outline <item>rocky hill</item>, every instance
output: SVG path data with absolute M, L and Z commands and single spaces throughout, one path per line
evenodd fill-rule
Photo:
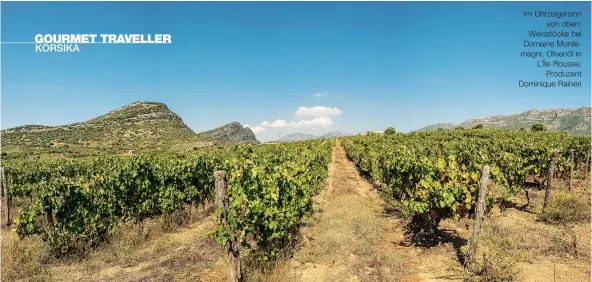
M 92 119 L 82 123 L 86 126 L 108 126 L 135 125 L 158 124 L 168 124 L 175 125 L 181 128 L 189 129 L 178 115 L 168 109 L 166 105 L 162 103 L 150 102 L 135 102 L 114 110 L 104 115 Z
M 207 139 L 211 139 L 221 141 L 256 144 L 261 143 L 256 139 L 255 135 L 249 127 L 245 127 L 238 122 L 233 122 L 223 126 L 207 131 L 200 133 L 199 136 Z
M 447 129 L 459 127 L 469 128 L 481 124 L 485 127 L 490 127 L 506 129 L 530 129 L 533 124 L 539 123 L 545 125 L 549 131 L 562 131 L 574 134 L 591 134 L 591 107 L 582 107 L 574 109 L 565 108 L 542 110 L 532 109 L 518 114 L 506 115 L 499 115 L 475 119 L 470 119 L 462 123 L 457 125 L 450 123 L 442 123 L 427 126 L 418 130 L 418 131 L 442 128 Z
M 28 125 L 2 130 L 2 146 L 15 145 L 41 147 L 49 147 L 78 145 L 96 147 L 126 146 L 132 149 L 140 147 L 142 148 L 161 145 L 172 139 L 192 138 L 196 135 L 181 119 L 178 115 L 169 110 L 165 104 L 152 102 L 134 102 L 105 114 L 87 121 L 58 126 Z
M 335 138 L 345 136 L 350 136 L 350 134 L 341 132 L 339 131 L 334 131 L 326 133 L 320 136 L 316 136 L 311 134 L 299 133 L 295 133 L 286 135 L 280 138 L 278 141 L 287 142 L 291 142 L 307 140 L 316 139 L 331 138 Z
M 212 130 L 197 134 L 188 127 L 178 115 L 173 112 L 164 103 L 148 102 L 142 101 L 129 104 L 97 117 L 86 121 L 57 126 L 28 125 L 7 129 L 1 131 L 2 145 L 7 151 L 24 152 L 43 154 L 87 155 L 106 153 L 127 152 L 131 150 L 140 150 L 165 149 L 187 144 L 200 144 L 204 142 L 237 142 L 258 143 L 253 133 L 249 128 L 245 128 L 237 121 Z M 192 148 L 201 146 L 191 145 Z

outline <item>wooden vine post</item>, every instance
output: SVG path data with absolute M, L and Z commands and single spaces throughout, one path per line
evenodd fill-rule
M 573 181 L 572 182 L 574 167 L 576 165 L 575 162 L 574 152 L 575 151 L 571 150 L 570 155 L 571 160 L 571 164 L 572 164 L 570 168 L 569 180 L 569 184 L 568 188 L 571 192 Z
M 470 263 L 475 261 L 477 254 L 479 242 L 479 238 L 483 228 L 482 224 L 483 218 L 485 214 L 485 199 L 487 192 L 487 187 L 489 180 L 490 168 L 487 166 L 483 166 L 482 171 L 481 177 L 479 183 L 479 192 L 475 210 L 473 225 L 473 231 L 471 241 L 470 241 L 468 261 L 467 262 L 470 267 Z
M 10 214 L 10 205 L 11 205 L 9 197 L 7 181 L 5 168 L 2 168 L 1 171 L 2 185 L 3 189 L 4 201 L 3 206 L 4 204 L 4 211 L 6 219 L 6 225 L 9 226 L 12 224 L 12 220 Z
M 219 209 L 220 207 L 221 212 L 219 216 L 219 221 L 226 231 L 228 228 L 228 223 L 225 215 L 229 205 L 227 178 L 227 171 L 216 171 L 214 174 L 216 193 L 216 204 Z M 230 239 L 224 245 L 227 255 L 229 266 L 230 282 L 236 282 L 243 281 L 243 276 L 241 270 L 239 246 L 235 235 Z
M 487 186 L 489 181 L 489 177 L 490 169 L 487 165 L 482 168 L 482 173 L 479 184 L 479 193 L 475 211 L 474 223 L 473 228 L 473 240 L 477 242 L 479 237 L 482 230 L 482 224 L 483 218 L 485 214 L 485 199 L 487 191 Z
M 552 187 L 552 181 L 554 174 L 554 169 L 558 152 L 557 150 L 554 150 L 552 154 L 548 173 L 547 182 L 547 186 L 545 192 L 544 200 L 543 205 L 543 212 L 548 202 L 550 195 L 550 191 Z
M 588 150 L 588 152 L 586 154 L 586 177 L 588 177 L 588 173 L 590 172 L 590 150 Z

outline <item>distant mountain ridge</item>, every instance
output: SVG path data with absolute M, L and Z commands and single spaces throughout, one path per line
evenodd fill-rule
M 295 133 L 286 135 L 280 138 L 278 141 L 287 142 L 291 142 L 308 140 L 315 139 L 334 138 L 346 136 L 351 136 L 351 134 L 345 133 L 338 131 L 331 131 L 320 136 L 316 136 L 311 134 L 299 133 Z
M 319 137 L 320 138 L 333 138 L 342 137 L 351 136 L 351 134 L 343 132 L 335 130 L 337 131 L 332 131 L 324 134 Z
M 441 129 L 451 129 L 457 127 L 457 125 L 453 123 L 437 123 L 435 124 L 429 125 L 422 128 L 417 131 L 421 131 L 430 130 Z
M 288 134 L 280 138 L 279 141 L 286 142 L 290 142 L 307 140 L 319 138 L 316 136 L 311 134 L 299 133 L 294 133 L 292 134 Z
M 481 124 L 485 127 L 489 127 L 505 129 L 530 129 L 533 124 L 539 123 L 545 125 L 549 131 L 560 131 L 575 134 L 590 134 L 591 130 L 591 107 L 581 107 L 579 108 L 564 108 L 541 110 L 532 109 L 518 114 L 502 115 L 497 115 L 483 118 L 471 119 L 457 125 L 452 123 L 441 123 L 429 125 L 418 130 L 418 131 L 439 129 L 449 129 L 457 127 L 469 128 Z

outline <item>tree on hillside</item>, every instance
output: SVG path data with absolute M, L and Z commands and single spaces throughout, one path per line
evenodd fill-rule
M 534 124 L 533 124 L 531 128 L 531 131 L 546 131 L 546 127 L 542 124 L 538 123 Z
M 473 129 L 480 129 L 484 128 L 482 124 L 478 124 L 474 126 Z
M 464 127 L 460 126 L 453 128 L 456 130 L 464 130 Z
M 396 131 L 394 127 L 389 127 L 384 131 L 384 135 L 389 136 L 387 135 L 392 135 L 396 133 Z

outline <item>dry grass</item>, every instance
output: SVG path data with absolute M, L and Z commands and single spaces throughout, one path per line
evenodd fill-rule
M 178 211 L 169 215 L 157 217 L 138 224 L 131 222 L 122 226 L 118 232 L 109 237 L 108 241 L 101 247 L 88 254 L 87 261 L 100 261 L 109 264 L 129 265 L 147 259 L 147 257 L 141 257 L 130 255 L 135 252 L 139 247 L 162 236 L 163 234 L 172 233 L 191 224 L 202 221 L 201 220 L 214 209 L 210 208 L 204 212 L 201 208 L 193 207 Z M 157 243 L 153 248 L 160 248 Z M 166 248 L 166 243 L 162 247 Z
M 467 261 L 468 273 L 467 280 L 474 281 L 513 281 L 519 272 L 518 265 L 524 255 L 524 251 L 521 247 L 521 243 L 513 234 L 513 230 L 509 227 L 500 225 L 494 221 L 487 221 L 484 225 L 484 231 L 478 242 L 472 242 L 464 247 L 464 251 Z M 476 244 L 476 253 L 473 252 Z
M 469 265 L 470 270 L 468 280 L 485 281 L 548 281 L 550 275 L 555 272 L 555 266 L 560 267 L 567 277 L 588 277 L 590 273 L 588 268 L 590 261 L 590 246 L 589 242 L 590 228 L 589 223 L 572 227 L 566 226 L 556 226 L 543 223 L 536 220 L 536 216 L 513 210 L 509 210 L 507 214 L 494 216 L 485 221 L 485 230 L 479 241 L 480 252 Z M 470 245 L 469 243 L 464 251 L 466 252 Z M 572 281 L 580 281 L 576 279 Z
M 385 249 L 378 248 L 381 244 L 383 237 L 382 219 L 378 216 L 380 212 L 380 206 L 367 199 L 361 199 L 359 195 L 340 195 L 331 200 L 330 204 L 325 205 L 321 214 L 313 220 L 312 225 L 303 231 L 305 238 L 303 244 L 294 259 L 299 269 L 295 273 L 300 272 L 302 280 L 309 281 L 341 281 L 349 279 L 358 279 L 364 281 L 397 281 L 396 276 L 385 274 L 395 271 L 400 273 L 402 264 L 401 258 Z
M 33 236 L 21 239 L 15 233 L 6 229 L 2 231 L 2 278 L 7 281 L 13 281 L 22 279 L 26 279 L 30 281 L 47 281 L 51 279 L 51 275 L 44 266 L 55 261 L 50 255 L 50 250 L 45 245 L 39 236 Z
M 371 264 L 378 259 L 377 254 L 373 246 L 377 244 L 381 238 L 382 232 L 382 228 L 380 218 L 376 216 L 381 213 L 372 202 L 365 200 L 360 200 L 359 196 L 355 195 L 339 196 L 333 200 L 331 205 L 327 205 L 323 212 L 323 218 L 317 221 L 314 227 L 310 231 L 316 235 L 310 243 L 313 248 L 309 249 L 308 252 L 303 252 L 299 258 L 302 263 L 314 263 L 318 261 L 333 262 L 340 260 L 346 260 L 350 256 L 356 258 L 355 263 L 358 264 L 356 268 L 362 268 Z M 313 231 L 324 231 L 317 234 Z
M 553 191 L 548 203 L 543 212 L 539 215 L 539 219 L 546 222 L 554 224 L 565 224 L 586 222 L 590 222 L 590 204 L 589 195 L 581 195 L 581 193 L 563 191 Z
M 564 187 L 562 182 L 558 181 L 558 186 L 551 191 L 551 197 L 544 214 L 541 214 L 544 191 L 531 191 L 531 206 L 523 210 L 519 208 L 511 208 L 503 213 L 496 209 L 489 218 L 485 220 L 486 227 L 480 245 L 483 249 L 482 253 L 474 263 L 470 279 L 482 281 L 551 281 L 587 281 L 590 274 L 590 199 L 587 185 L 588 181 L 579 181 L 572 191 L 567 191 Z M 521 207 L 526 203 L 525 196 L 515 198 L 514 207 Z M 464 234 L 468 239 L 470 234 L 467 230 Z M 486 262 L 484 263 L 482 254 L 486 254 Z
M 59 260 L 50 256 L 47 248 L 38 236 L 33 236 L 19 239 L 14 232 L 3 231 L 2 250 L 3 259 L 2 270 L 3 278 L 9 281 L 21 279 L 36 281 L 51 281 L 55 280 L 70 281 L 97 281 L 114 280 L 118 281 L 159 280 L 225 281 L 227 267 L 222 255 L 221 249 L 208 235 L 215 225 L 211 207 L 205 209 L 193 207 L 169 215 L 151 219 L 139 224 L 128 223 L 123 226 L 105 242 L 100 247 L 83 254 L 74 254 Z

